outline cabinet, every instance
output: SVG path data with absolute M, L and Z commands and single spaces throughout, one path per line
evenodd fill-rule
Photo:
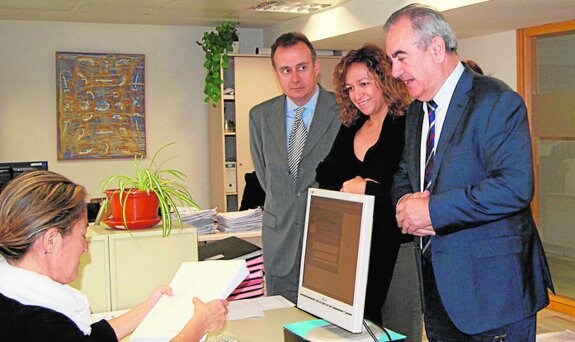
M 244 175 L 254 170 L 251 158 L 249 136 L 249 112 L 252 107 L 266 100 L 281 94 L 282 90 L 276 79 L 275 72 L 271 64 L 271 59 L 269 55 L 235 55 L 230 56 L 230 68 L 223 71 L 223 89 L 234 89 L 233 94 L 224 94 L 219 104 L 214 107 L 210 106 L 208 121 L 209 125 L 211 206 L 216 207 L 222 212 L 238 210 L 245 185 Z M 319 82 L 326 89 L 333 90 L 332 79 L 333 69 L 342 57 L 339 56 L 318 56 L 321 68 Z
M 70 285 L 78 289 L 88 296 L 91 306 L 92 312 L 101 312 L 128 309 L 146 300 L 156 287 L 169 284 L 181 263 L 187 261 L 198 261 L 196 228 L 190 227 L 185 227 L 181 229 L 174 227 L 169 237 L 163 238 L 161 228 L 155 228 L 135 231 L 111 230 L 101 226 L 91 226 L 88 231 L 89 251 L 82 256 L 77 279 Z

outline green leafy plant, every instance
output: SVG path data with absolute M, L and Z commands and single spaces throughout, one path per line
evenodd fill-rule
M 233 50 L 233 42 L 238 40 L 237 26 L 240 24 L 237 22 L 224 21 L 223 23 L 217 26 L 214 31 L 204 33 L 202 40 L 195 42 L 202 48 L 205 53 L 205 57 L 204 66 L 207 71 L 205 79 L 204 94 L 206 95 L 204 99 L 204 103 L 211 103 L 214 108 L 222 96 L 222 80 L 220 71 L 229 67 L 229 60 L 228 53 Z
M 134 162 L 135 176 L 123 175 L 114 175 L 107 177 L 100 183 L 103 191 L 113 188 L 119 194 L 119 198 L 122 199 L 123 217 L 124 225 L 127 226 L 126 217 L 126 202 L 130 191 L 134 189 L 142 191 L 155 193 L 158 198 L 159 205 L 162 221 L 162 230 L 164 238 L 170 234 L 172 226 L 172 216 L 171 214 L 172 208 L 181 229 L 183 227 L 181 217 L 177 209 L 177 204 L 185 204 L 199 209 L 199 207 L 192 198 L 191 194 L 181 182 L 186 178 L 185 174 L 180 171 L 172 169 L 160 169 L 157 164 L 156 160 L 160 152 L 167 147 L 174 144 L 174 141 L 161 147 L 157 150 L 147 165 L 144 165 L 144 156 L 134 156 Z M 109 205 L 108 199 L 104 205 Z

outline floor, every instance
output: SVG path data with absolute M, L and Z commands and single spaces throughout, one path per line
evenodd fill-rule
M 575 259 L 554 255 L 547 253 L 547 258 L 555 287 L 556 293 L 566 297 L 575 298 Z M 542 334 L 552 332 L 558 332 L 568 330 L 575 332 L 575 317 L 571 316 L 548 309 L 544 309 L 538 313 L 537 334 Z M 424 333 L 423 341 L 426 342 L 428 341 Z
M 558 332 L 568 330 L 575 332 L 575 317 L 571 316 L 548 309 L 544 309 L 538 313 L 537 328 L 537 335 L 552 332 Z M 423 341 L 428 342 L 424 332 Z
M 547 258 L 556 292 L 559 295 L 571 298 L 575 298 L 575 259 L 562 256 L 553 255 L 549 253 L 546 253 Z

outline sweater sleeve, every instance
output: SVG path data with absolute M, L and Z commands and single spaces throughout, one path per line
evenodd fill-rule
M 85 335 L 71 319 L 61 313 L 39 306 L 24 305 L 0 294 L 0 332 L 1 339 L 8 341 L 85 341 L 116 342 L 117 340 L 115 333 L 111 326 L 106 320 L 102 320 L 91 325 L 92 330 L 90 335 Z
M 320 188 L 339 191 L 343 184 L 343 182 L 350 178 L 348 168 L 348 160 L 346 157 L 346 150 L 349 149 L 350 139 L 350 134 L 349 129 L 342 125 L 336 137 L 332 147 L 329 153 L 323 161 L 319 163 L 318 167 L 316 169 L 316 180 Z

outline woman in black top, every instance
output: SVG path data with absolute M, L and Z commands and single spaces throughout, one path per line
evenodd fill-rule
M 92 323 L 88 299 L 81 292 L 67 285 L 76 278 L 81 255 L 89 250 L 86 239 L 87 221 L 85 188 L 56 173 L 48 171 L 27 172 L 9 182 L 0 195 L 0 340 L 11 341 L 117 341 L 132 333 L 146 315 L 164 294 L 173 295 L 170 287 L 159 287 L 146 301 L 120 316 L 110 319 Z M 198 341 L 208 332 L 222 328 L 227 314 L 227 301 L 217 300 L 205 303 L 194 297 L 195 314 L 173 340 Z
M 382 312 L 395 269 L 401 244 L 405 244 L 406 265 L 412 270 L 415 266 L 415 255 L 413 249 L 413 237 L 402 234 L 396 223 L 394 209 L 391 203 L 390 189 L 394 173 L 397 171 L 404 144 L 405 112 L 410 100 L 404 85 L 391 76 L 391 62 L 380 47 L 366 43 L 361 49 L 350 51 L 339 63 L 334 72 L 334 84 L 338 103 L 340 107 L 342 125 L 330 152 L 317 169 L 316 179 L 322 188 L 375 196 L 375 205 L 370 260 L 364 317 L 379 325 L 383 325 L 413 338 L 411 326 L 419 326 L 419 336 L 421 332 L 421 314 L 406 313 L 401 320 L 410 322 L 397 322 L 392 318 L 401 316 L 399 312 L 406 309 L 400 304 L 393 304 L 383 312 L 391 312 L 382 318 Z M 415 286 L 415 291 L 419 292 L 417 272 L 406 271 L 407 278 L 401 280 L 401 285 Z

